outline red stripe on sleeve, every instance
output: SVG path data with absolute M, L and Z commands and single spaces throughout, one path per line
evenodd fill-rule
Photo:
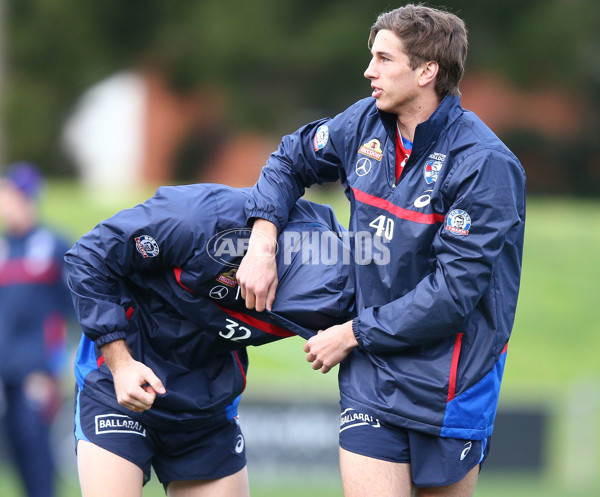
M 268 322 L 266 322 L 252 316 L 230 309 L 228 309 L 214 302 L 218 307 L 229 315 L 243 322 L 269 334 L 284 338 L 289 337 L 297 335 L 296 334 Z
M 130 306 L 130 307 L 127 308 L 126 313 L 126 317 L 129 322 L 130 319 L 134 312 L 134 308 Z
M 182 287 L 188 291 L 192 293 L 196 293 L 195 292 L 184 285 L 181 281 L 181 275 L 182 271 L 181 267 L 174 267 L 174 272 L 176 279 L 177 283 Z
M 245 372 L 237 351 L 233 351 L 236 361 L 241 372 L 243 377 L 243 389 L 241 390 L 245 390 L 246 386 L 246 372 Z
M 402 208 L 388 201 L 361 191 L 355 188 L 351 187 L 356 200 L 365 204 L 382 209 L 399 218 L 423 224 L 433 224 L 444 221 L 445 216 L 437 213 L 430 214 L 426 214 Z

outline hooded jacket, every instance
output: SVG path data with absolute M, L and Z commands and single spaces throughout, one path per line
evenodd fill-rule
M 353 330 L 359 345 L 340 365 L 339 379 L 342 402 L 395 425 L 440 436 L 467 439 L 484 439 L 492 432 L 507 349 L 515 314 L 520 279 L 525 217 L 525 174 L 518 160 L 477 116 L 461 107 L 459 97 L 446 96 L 429 119 L 416 127 L 412 152 L 397 183 L 395 176 L 396 116 L 379 111 L 373 98 L 361 100 L 334 118 L 317 121 L 284 138 L 263 169 L 246 208 L 248 219 L 258 217 L 272 221 L 281 229 L 289 221 L 288 213 L 307 185 L 340 179 L 351 205 L 350 230 L 356 275 L 357 316 L 353 321 Z
M 278 257 L 279 290 L 272 313 L 249 311 L 239 295 L 235 272 L 246 248 L 250 232 L 245 227 L 244 204 L 249 197 L 248 192 L 219 185 L 202 184 L 159 188 L 155 196 L 102 222 L 78 241 L 65 255 L 69 284 L 83 333 L 76 358 L 75 373 L 78 389 L 107 405 L 122 411 L 116 400 L 112 376 L 101 354 L 101 345 L 125 338 L 134 358 L 152 369 L 165 385 L 167 394 L 157 397 L 152 408 L 144 413 L 126 411 L 129 416 L 150 426 L 165 430 L 199 426 L 223 417 L 236 417 L 239 397 L 245 386 L 248 361 L 245 346 L 263 344 L 297 334 L 307 339 L 317 332 L 321 324 L 332 325 L 349 319 L 354 308 L 354 290 L 348 267 L 342 264 L 347 249 L 339 233 L 342 228 L 329 207 L 302 201 L 292 210 L 287 228 L 280 238 Z M 325 234 L 336 256 L 329 265 L 312 264 L 314 248 L 308 243 L 313 233 Z

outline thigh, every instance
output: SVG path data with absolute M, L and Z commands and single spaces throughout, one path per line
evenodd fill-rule
M 214 496 L 225 497 L 250 497 L 247 469 L 246 466 L 239 471 L 231 475 L 221 478 L 210 480 L 184 481 L 179 481 L 171 482 L 167 488 L 167 497 L 210 497 Z
M 7 426 L 7 440 L 11 449 L 11 454 L 22 478 L 25 487 L 29 496 L 48 496 L 53 494 L 54 482 L 54 461 L 52 449 L 50 442 L 50 425 L 45 415 L 41 404 L 28 396 L 22 385 L 15 385 L 6 388 L 7 406 L 6 418 Z
M 75 401 L 75 431 L 76 445 L 78 456 L 80 447 L 87 451 L 86 460 L 96 454 L 101 457 L 105 451 L 115 456 L 115 461 L 125 461 L 134 465 L 139 468 L 144 476 L 144 481 L 149 481 L 151 473 L 151 462 L 156 450 L 154 441 L 155 437 L 154 430 L 146 427 L 129 416 L 123 413 L 103 404 L 80 391 L 77 395 Z M 103 450 L 103 452 L 90 451 L 88 444 Z M 90 460 L 89 467 L 93 468 L 93 460 Z
M 175 432 L 163 432 L 157 435 L 157 441 L 161 448 L 153 457 L 153 466 L 158 478 L 167 489 L 174 482 L 186 482 L 217 481 L 236 474 L 246 467 L 245 444 L 244 438 L 236 418 L 218 420 L 201 428 Z
M 34 447 L 39 443 L 49 444 L 50 427 L 51 425 L 44 412 L 43 405 L 27 393 L 25 387 L 21 384 L 6 386 L 6 410 L 7 436 L 18 444 Z
M 471 497 L 473 496 L 479 473 L 479 465 L 470 470 L 463 479 L 458 482 L 451 485 L 436 487 L 421 488 L 417 489 L 415 493 L 416 497 Z
M 348 451 L 340 447 L 340 466 L 343 488 L 345 497 L 411 497 L 411 482 L 410 467 L 409 463 L 399 463 L 377 459 Z
M 141 497 L 144 475 L 140 467 L 121 457 L 98 446 L 84 440 L 80 440 L 77 445 L 77 463 L 82 497 L 104 497 L 108 495 L 112 497 Z

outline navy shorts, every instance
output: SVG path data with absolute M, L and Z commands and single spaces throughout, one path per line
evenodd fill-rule
M 434 487 L 450 485 L 462 480 L 471 469 L 483 463 L 489 451 L 490 438 L 482 440 L 465 440 L 439 437 L 387 424 L 363 412 L 342 406 L 339 440 L 340 447 L 350 452 L 377 459 L 398 463 L 410 463 L 412 483 L 417 487 Z
M 75 415 L 75 441 L 86 440 L 133 463 L 142 469 L 145 482 L 149 481 L 152 467 L 161 483 L 166 487 L 172 481 L 216 479 L 236 473 L 246 465 L 245 442 L 237 418 L 220 420 L 214 424 L 200 429 L 176 431 L 161 431 L 143 425 L 127 415 L 128 410 L 119 411 L 103 404 L 87 395 L 83 391 L 79 391 L 76 398 Z

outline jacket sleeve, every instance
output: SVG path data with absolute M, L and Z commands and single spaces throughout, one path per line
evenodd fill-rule
M 258 181 L 252 190 L 251 198 L 246 202 L 246 215 L 249 220 L 253 218 L 262 218 L 272 222 L 277 226 L 279 233 L 285 227 L 290 212 L 299 198 L 304 194 L 305 188 L 317 183 L 336 181 L 340 178 L 341 166 L 346 148 L 345 137 L 348 120 L 347 114 L 352 112 L 352 108 L 332 119 L 324 119 L 308 124 L 292 134 L 284 137 L 277 151 L 272 154 L 262 170 Z
M 478 305 L 490 284 L 503 286 L 503 291 L 510 292 L 516 302 L 520 278 L 525 216 L 525 176 L 522 168 L 514 156 L 490 150 L 475 153 L 466 159 L 460 169 L 448 174 L 453 175 L 442 188 L 443 195 L 452 200 L 444 222 L 434 238 L 430 252 L 432 271 L 419 282 L 414 289 L 400 298 L 380 307 L 365 308 L 353 322 L 353 330 L 360 345 L 370 352 L 379 353 L 425 344 L 459 332 L 465 321 Z M 452 225 L 452 216 L 462 213 L 466 214 L 469 225 L 459 224 L 463 228 Z
M 273 317 L 286 327 L 306 339 L 316 334 L 318 330 L 348 321 L 354 316 L 355 304 L 354 280 L 350 264 L 351 250 L 346 237 L 346 229 L 336 220 L 332 207 L 317 204 L 300 199 L 290 216 L 290 221 L 279 238 L 279 245 L 277 266 L 279 278 L 278 290 L 273 306 Z
M 169 189 L 161 188 L 154 197 L 133 208 L 122 211 L 102 222 L 78 240 L 65 256 L 68 284 L 71 292 L 76 314 L 85 334 L 99 346 L 126 337 L 127 320 L 126 311 L 126 297 L 123 290 L 125 281 L 137 273 L 157 273 L 180 265 L 192 256 L 194 249 L 205 247 L 207 239 L 205 233 L 214 231 L 217 216 L 214 210 L 214 203 L 202 205 L 210 196 L 210 192 L 204 190 L 198 193 L 193 206 L 183 198 L 173 199 Z M 191 219 L 192 213 L 212 213 L 203 220 Z

